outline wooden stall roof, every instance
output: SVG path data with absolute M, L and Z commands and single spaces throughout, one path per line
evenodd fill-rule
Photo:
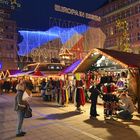
M 86 72 L 89 67 L 95 62 L 96 62 L 97 58 L 102 55 L 106 56 L 109 59 L 120 64 L 121 65 L 126 68 L 130 67 L 135 68 L 140 68 L 140 54 L 136 54 L 124 52 L 117 51 L 113 50 L 103 49 L 96 48 L 89 52 L 89 53 L 82 61 L 77 68 L 77 69 L 74 70 L 74 73 L 81 72 Z M 99 55 L 93 55 L 93 57 L 90 56 L 95 53 L 96 53 Z

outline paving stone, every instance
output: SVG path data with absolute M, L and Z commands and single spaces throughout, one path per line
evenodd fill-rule
M 128 140 L 139 140 L 140 138 L 140 115 L 136 113 L 135 114 L 132 121 L 128 122 L 123 121 L 118 119 L 117 121 L 112 121 L 110 120 L 104 121 L 103 113 L 103 109 L 102 105 L 98 106 L 98 112 L 100 115 L 97 120 L 95 120 L 89 119 L 89 112 L 90 104 L 86 104 L 84 108 L 82 109 L 86 111 L 82 114 L 76 114 L 75 109 L 75 105 L 71 104 L 67 107 L 61 108 L 63 107 L 58 107 L 56 103 L 52 102 L 43 102 L 41 98 L 39 97 L 33 97 L 32 101 L 31 102 L 31 106 L 33 110 L 33 117 L 30 119 L 25 119 L 24 122 L 24 127 L 27 132 L 27 133 L 24 137 L 20 138 L 16 138 L 15 135 L 16 124 L 17 116 L 16 112 L 13 111 L 14 97 L 16 95 L 10 94 L 6 94 L 8 95 L 4 95 L 0 96 L 0 140 L 56 140 L 124 140 L 125 137 Z

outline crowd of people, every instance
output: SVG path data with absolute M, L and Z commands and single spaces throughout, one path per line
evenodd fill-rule
M 114 86 L 114 82 L 112 85 L 112 77 L 108 76 L 104 77 L 100 78 L 100 81 L 96 80 L 92 80 L 91 79 L 90 84 L 84 80 L 76 80 L 76 78 L 75 78 L 71 81 L 67 79 L 64 80 L 60 79 L 55 80 L 51 78 L 47 80 L 44 77 L 40 83 L 40 89 L 41 97 L 46 101 L 53 101 L 57 102 L 59 106 L 63 107 L 68 106 L 69 102 L 73 103 L 76 107 L 76 111 L 80 112 L 78 113 L 83 113 L 82 109 L 81 111 L 81 106 L 84 106 L 86 102 L 90 102 L 91 103 L 90 112 L 90 118 L 95 118 L 101 115 L 97 113 L 97 109 L 98 97 L 102 98 L 104 110 L 103 110 L 105 118 L 106 117 L 110 117 L 114 116 L 121 119 L 125 119 L 130 120 L 132 119 L 134 110 L 135 110 L 133 102 L 130 96 L 129 97 L 129 92 L 126 86 L 126 84 L 122 84 L 122 81 L 117 80 L 116 85 L 121 87 L 121 90 L 119 90 L 119 94 L 114 94 L 118 89 Z M 0 87 L 1 93 L 5 92 L 7 93 L 11 90 L 16 93 L 15 104 L 15 111 L 17 111 L 18 119 L 17 127 L 16 136 L 23 136 L 26 134 L 22 129 L 23 119 L 24 121 L 25 115 L 25 111 L 27 107 L 29 105 L 28 101 L 23 101 L 22 98 L 24 94 L 25 91 L 29 93 L 29 95 L 34 88 L 32 81 L 29 79 L 21 79 L 19 80 L 12 81 L 2 80 L 0 82 Z
M 11 92 L 10 91 L 10 90 L 15 93 L 16 93 L 16 86 L 18 82 L 18 80 L 5 79 L 1 79 L 0 82 L 0 94 L 7 93 Z
M 106 87 L 106 84 L 97 83 L 91 82 L 91 84 L 88 89 L 86 88 L 85 87 L 84 82 L 81 80 L 76 80 L 71 83 L 67 79 L 66 81 L 62 80 L 59 80 L 55 81 L 51 78 L 47 81 L 44 79 L 42 80 L 41 85 L 41 94 L 44 100 L 49 101 L 55 101 L 61 106 L 68 106 L 69 101 L 70 102 L 74 103 L 76 107 L 76 111 L 82 112 L 81 107 L 82 106 L 84 106 L 86 102 L 89 102 L 89 100 L 91 104 L 90 113 L 90 117 L 93 118 L 94 118 L 100 115 L 97 112 L 97 108 L 96 106 L 98 102 L 98 97 L 101 97 L 103 101 L 104 107 L 104 115 L 107 117 L 111 117 L 114 115 L 122 119 L 130 119 L 134 116 L 132 114 L 134 111 L 134 105 L 132 100 L 130 96 L 129 95 L 128 89 L 126 87 L 120 91 L 119 90 L 119 94 L 114 94 L 114 91 L 117 89 L 111 85 L 113 84 L 108 84 Z M 91 94 L 86 94 L 89 93 Z
M 5 79 L 1 79 L 0 82 L 0 94 L 7 93 L 11 93 L 9 92 L 16 93 L 17 92 L 16 87 L 19 82 L 21 78 L 17 79 L 15 79 L 13 80 L 12 78 L 9 78 Z M 25 80 L 27 81 L 25 82 L 29 83 L 27 85 L 30 90 L 34 89 L 33 88 L 33 84 L 30 78 L 29 78 Z

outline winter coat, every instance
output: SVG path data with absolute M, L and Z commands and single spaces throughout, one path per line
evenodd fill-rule
M 29 105 L 27 101 L 23 101 L 22 98 L 23 95 L 25 90 L 25 85 L 23 84 L 19 84 L 16 86 L 17 94 L 15 98 L 15 105 L 14 110 L 16 111 L 20 111 L 18 110 L 22 111 L 25 111 L 26 107 Z
M 98 95 L 100 94 L 100 91 L 96 88 L 93 86 L 89 89 L 89 92 L 91 92 L 91 94 L 90 98 L 91 102 L 97 102 Z

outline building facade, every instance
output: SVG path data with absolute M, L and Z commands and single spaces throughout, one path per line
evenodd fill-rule
M 0 3 L 0 70 L 15 69 L 17 69 L 17 29 L 16 22 L 10 19 L 10 15 L 12 11 L 11 7 L 10 7 L 7 5 L 3 3 Z
M 126 22 L 127 26 L 128 41 L 131 49 L 133 53 L 140 53 L 140 0 L 110 0 L 105 5 L 94 12 L 95 15 L 101 16 L 102 20 L 100 26 L 102 30 L 105 34 L 106 36 L 106 40 L 104 46 L 104 48 L 120 50 L 119 49 L 118 47 L 121 41 L 122 38 L 121 37 L 123 30 L 119 30 L 117 26 L 117 21 L 119 21 Z

